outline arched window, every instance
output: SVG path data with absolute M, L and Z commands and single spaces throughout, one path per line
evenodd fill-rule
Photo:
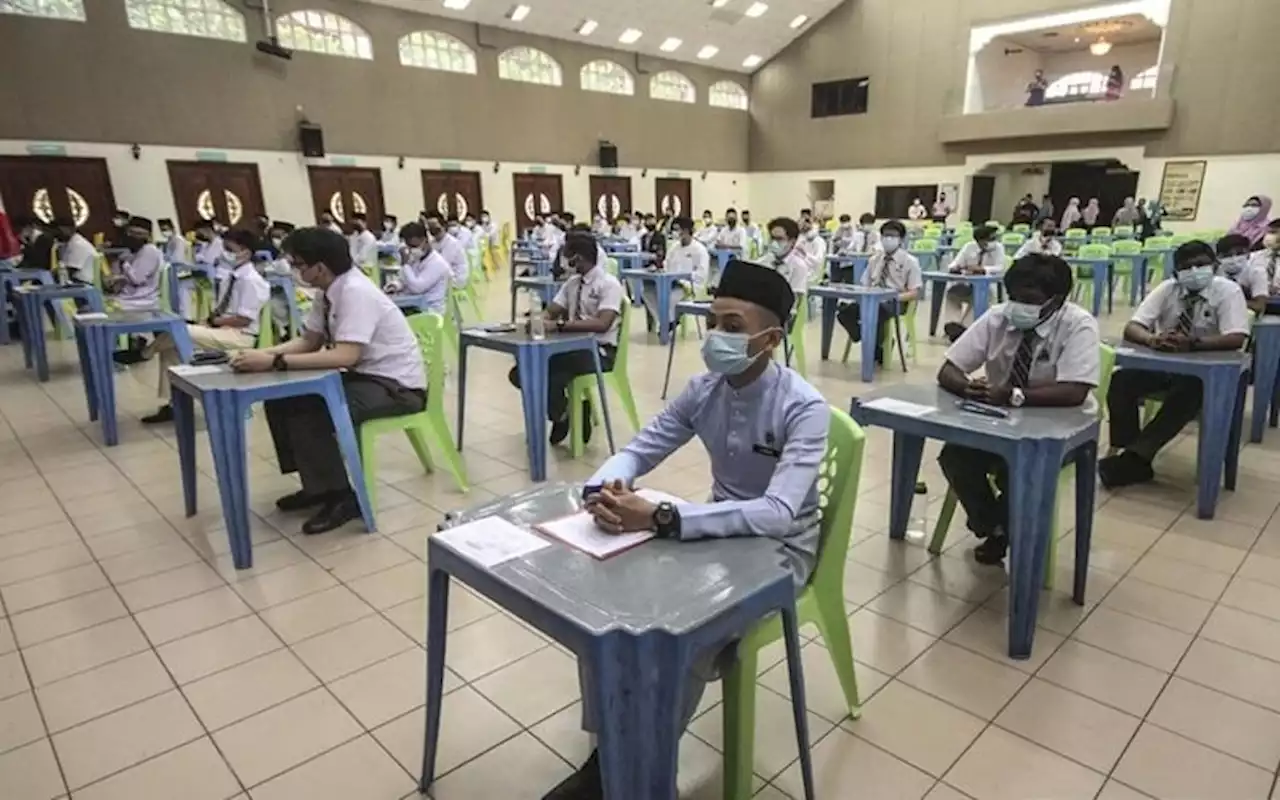
M 713 106 L 748 111 L 749 103 L 747 91 L 737 83 L 730 81 L 724 81 L 713 84 L 709 89 L 709 104 Z
M 1065 75 L 1051 82 L 1047 88 L 1045 94 L 1046 98 L 1081 97 L 1104 94 L 1106 89 L 1107 76 L 1101 72 L 1083 71 Z
M 0 13 L 74 21 L 86 21 L 83 0 L 0 0 Z
M 477 75 L 477 63 L 474 51 L 460 40 L 448 34 L 435 31 L 418 31 L 400 38 L 399 43 L 400 64 L 434 70 Z
M 247 42 L 244 16 L 224 0 L 126 0 L 126 12 L 130 27 L 137 29 L 239 42 Z
M 696 90 L 692 81 L 680 73 L 672 71 L 656 73 L 650 80 L 650 98 L 689 103 L 696 103 Z
M 1158 66 L 1154 65 L 1136 74 L 1129 82 L 1129 89 L 1132 91 L 1149 90 L 1154 90 L 1157 85 Z
M 276 34 L 283 46 L 300 51 L 368 60 L 372 60 L 372 44 L 370 36 L 351 20 L 332 12 L 315 10 L 301 10 L 280 17 L 275 21 Z
M 498 56 L 499 76 L 502 79 L 552 86 L 562 86 L 563 80 L 561 67 L 551 56 L 544 52 L 533 48 L 520 46 L 509 49 Z
M 630 72 L 620 64 L 609 60 L 595 60 L 583 66 L 580 72 L 581 88 L 588 91 L 594 91 L 622 95 L 635 95 L 634 80 Z

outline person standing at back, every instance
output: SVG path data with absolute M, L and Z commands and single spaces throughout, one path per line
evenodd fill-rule
M 1081 221 L 1085 229 L 1090 232 L 1097 226 L 1099 217 L 1101 213 L 1099 202 L 1097 198 L 1091 198 L 1086 206 L 1081 213 Z
M 907 214 L 908 219 L 912 221 L 922 221 L 926 219 L 928 215 L 927 210 L 920 198 L 915 198 L 909 208 Z
M 321 291 L 305 321 L 302 335 L 276 347 L 260 350 L 242 350 L 233 355 L 230 366 L 241 372 L 341 370 L 342 386 L 354 428 L 372 419 L 417 413 L 425 409 L 427 384 L 421 351 L 407 320 L 393 302 L 352 263 L 348 243 L 342 235 L 322 228 L 302 228 L 289 235 L 283 242 L 284 252 L 304 280 Z M 310 535 L 331 531 L 361 516 L 358 499 L 350 484 L 326 402 L 315 394 L 265 402 L 266 415 L 282 474 L 300 473 L 302 490 L 276 500 L 282 512 L 319 508 L 302 526 L 302 533 Z

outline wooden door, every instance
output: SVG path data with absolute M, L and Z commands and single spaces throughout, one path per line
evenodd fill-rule
M 589 179 L 592 215 L 601 215 L 611 222 L 619 217 L 622 213 L 632 211 L 631 182 L 630 177 L 591 175 Z
M 543 215 L 563 209 L 563 196 L 562 179 L 559 174 L 514 173 L 513 184 L 515 199 L 515 217 L 518 230 L 525 230 L 533 226 L 535 215 Z
M 691 198 L 691 180 L 680 178 L 655 178 L 655 194 L 659 215 L 680 216 L 694 216 Z
M 228 163 L 181 161 L 169 160 L 167 164 L 179 224 L 181 231 L 192 231 L 200 221 L 215 220 L 229 227 L 239 227 L 252 230 L 255 217 L 266 213 L 257 165 L 250 163 Z
M 424 209 L 429 212 L 434 211 L 446 217 L 454 216 L 461 220 L 471 213 L 478 218 L 483 207 L 481 187 L 481 178 L 479 172 L 422 170 Z
M 59 217 L 72 219 L 86 235 L 110 232 L 115 201 L 106 159 L 87 158 L 21 156 L 0 157 L 0 198 L 10 219 L 33 216 L 47 223 Z
M 308 166 L 308 174 L 311 187 L 316 220 L 327 210 L 345 230 L 350 230 L 348 215 L 348 210 L 365 214 L 370 229 L 376 231 L 381 229 L 384 206 L 380 170 L 372 168 Z

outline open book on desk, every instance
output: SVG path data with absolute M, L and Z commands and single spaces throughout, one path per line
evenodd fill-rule
M 655 534 L 650 531 L 619 534 L 611 534 L 599 528 L 590 513 L 584 510 L 571 515 L 536 525 L 536 530 L 598 559 L 605 560 L 654 538 Z M 645 488 L 637 490 L 637 494 L 654 503 L 669 502 L 679 505 L 687 503 L 682 498 L 657 490 Z

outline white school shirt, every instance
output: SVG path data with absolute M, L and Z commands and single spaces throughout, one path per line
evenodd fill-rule
M 71 278 L 82 283 L 89 284 L 93 283 L 96 273 L 98 253 L 88 239 L 78 232 L 73 234 L 63 248 L 60 264 Z
M 821 235 L 814 233 L 807 237 L 802 234 L 796 246 L 804 252 L 808 262 L 809 276 L 809 283 L 817 283 L 821 276 L 825 263 L 827 251 L 827 243 Z
M 378 241 L 373 233 L 366 229 L 352 234 L 348 237 L 350 254 L 353 263 L 357 266 L 367 266 L 376 263 Z
M 961 247 L 949 265 L 947 270 L 967 272 L 980 265 L 984 268 L 1003 268 L 1005 264 L 1005 252 L 1003 246 L 994 241 L 987 249 L 981 249 L 976 241 L 970 241 Z
M 1100 378 L 1099 333 L 1097 321 L 1089 312 L 1069 301 L 1056 313 L 1044 321 L 1035 329 L 1041 339 L 1035 348 L 1028 386 L 1041 386 L 1060 382 L 1085 384 L 1096 388 Z M 1010 324 L 1006 312 L 1009 304 L 999 304 L 989 309 L 948 348 L 945 358 L 967 375 L 973 374 L 982 366 L 991 385 L 1002 385 L 1008 382 L 1024 333 Z
M 565 309 L 569 320 L 582 320 L 596 318 L 601 310 L 611 310 L 615 312 L 615 317 L 608 331 L 596 334 L 598 344 L 617 346 L 621 309 L 624 292 L 620 281 L 597 264 L 584 275 L 574 272 L 560 288 L 553 300 L 553 305 Z
M 403 266 L 400 275 L 405 294 L 423 295 L 427 310 L 434 313 L 444 313 L 451 271 L 448 263 L 440 253 L 430 250 L 415 260 L 407 260 Z
M 709 248 L 714 247 L 719 236 L 719 227 L 713 223 L 705 225 L 694 232 L 694 238 Z
M 919 291 L 923 284 L 922 273 L 918 260 L 904 249 L 900 247 L 890 255 L 879 249 L 874 252 L 862 277 L 861 285 L 869 287 L 881 287 L 894 289 L 901 293 L 912 291 Z
M 1265 275 L 1269 284 L 1269 294 L 1280 294 L 1280 251 L 1275 251 L 1268 249 L 1263 249 L 1250 254 L 1248 267 Z
M 1192 323 L 1192 336 L 1196 338 L 1237 333 L 1248 334 L 1247 306 L 1242 290 L 1232 281 L 1216 274 L 1209 284 L 1200 294 L 1203 299 Z M 1179 286 L 1175 278 L 1168 278 L 1155 287 L 1136 309 L 1131 320 L 1158 334 L 1176 330 L 1189 293 Z
M 879 233 L 873 230 L 864 230 L 860 228 L 855 230 L 850 240 L 847 248 L 842 248 L 838 250 L 838 254 L 861 253 L 867 253 L 871 251 L 879 245 Z
M 1265 266 L 1255 267 L 1252 262 L 1246 261 L 1239 271 L 1233 276 L 1222 270 L 1219 274 L 1236 283 L 1246 293 L 1246 301 L 1261 297 L 1266 297 L 1270 295 L 1269 283 Z
M 924 220 L 928 215 L 927 210 L 923 204 L 914 204 L 909 207 L 908 216 L 910 220 Z
M 203 265 L 216 269 L 223 267 L 223 259 L 224 247 L 222 237 L 214 236 L 211 240 L 197 246 L 194 258 L 196 264 Z
M 385 245 L 396 245 L 400 244 L 399 237 L 397 232 L 394 228 L 389 230 L 384 230 L 379 240 L 379 243 Z
M 153 244 L 146 242 L 138 252 L 125 255 L 120 262 L 120 269 L 127 281 L 116 297 L 125 310 L 145 310 L 158 309 L 160 304 L 160 294 L 159 287 L 161 272 L 163 268 L 163 256 L 160 250 Z
M 437 252 L 443 257 L 450 267 L 454 286 L 460 288 L 465 287 L 468 281 L 469 267 L 465 252 L 458 240 L 446 232 L 432 244 L 433 251 Z
M 1057 257 L 1061 257 L 1063 250 L 1063 245 L 1058 237 L 1053 237 L 1047 240 L 1038 232 L 1025 240 L 1015 254 L 1014 259 L 1020 259 L 1029 254 L 1044 254 Z
M 449 229 L 449 234 L 455 238 L 462 246 L 465 252 L 471 250 L 474 246 L 474 236 L 471 231 L 463 225 L 454 226 Z
M 247 261 L 234 269 L 229 279 L 222 288 L 222 292 L 215 303 L 215 311 L 222 306 L 223 296 L 229 290 L 230 296 L 223 314 L 248 319 L 250 324 L 241 330 L 254 337 L 259 333 L 259 322 L 261 309 L 270 299 L 271 287 L 267 280 L 259 273 L 252 261 Z
M 745 251 L 747 243 L 747 237 L 745 229 L 740 224 L 732 227 L 727 226 L 721 227 L 715 241 L 716 248 L 736 248 Z
M 345 235 L 340 225 L 336 222 L 332 222 L 325 226 L 332 232 L 337 233 L 341 235 Z
M 793 292 L 797 297 L 806 294 L 809 281 L 809 261 L 807 253 L 797 243 L 781 259 L 774 255 L 770 264 L 788 280 Z
M 184 236 L 179 233 L 174 232 L 164 244 L 163 253 L 168 264 L 185 264 L 190 263 L 191 256 L 189 244 Z
M 322 336 L 329 335 L 333 343 L 346 343 L 360 345 L 361 353 L 351 372 L 388 378 L 409 389 L 426 389 L 426 379 L 419 345 L 403 313 L 360 269 L 352 268 L 337 277 L 313 305 L 304 323 L 305 330 Z
M 695 290 L 700 289 L 706 285 L 709 276 L 710 260 L 710 254 L 706 247 L 700 242 L 694 239 L 686 246 L 678 242 L 667 250 L 663 268 L 668 272 L 691 272 L 693 276 L 692 280 Z

